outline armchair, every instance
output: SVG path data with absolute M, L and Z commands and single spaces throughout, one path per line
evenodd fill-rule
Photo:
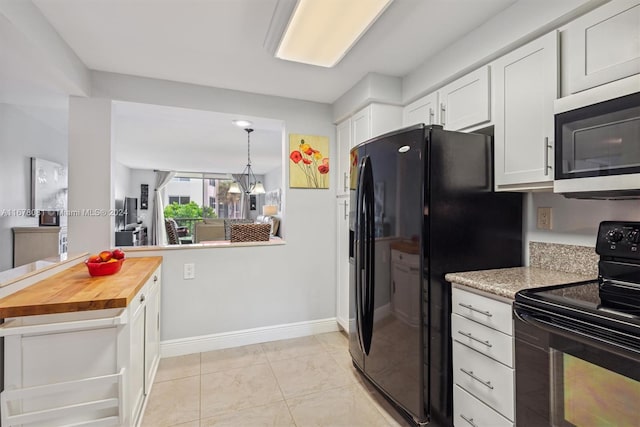
M 176 222 L 173 218 L 165 218 L 165 228 L 167 233 L 168 243 L 171 244 L 181 244 L 180 237 L 187 237 L 189 233 L 188 227 L 178 226 Z

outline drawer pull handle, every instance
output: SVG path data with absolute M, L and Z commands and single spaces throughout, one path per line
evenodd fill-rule
M 494 389 L 494 386 L 490 384 L 492 383 L 489 381 L 485 381 L 478 377 L 472 372 L 474 371 L 468 371 L 462 368 L 460 368 L 460 372 L 461 371 L 469 376 L 473 379 L 479 382 L 488 388 L 492 390 Z
M 140 297 L 140 301 L 141 303 L 145 301 L 145 296 L 143 293 Z
M 478 427 L 476 423 L 475 425 L 473 418 L 469 418 L 462 414 L 460 414 L 460 417 L 469 424 L 474 427 Z
M 460 330 L 458 330 L 458 333 L 468 338 L 484 345 L 491 349 L 492 345 L 488 340 L 486 341 L 484 341 L 480 339 L 475 337 L 470 333 L 464 332 Z
M 485 315 L 488 317 L 492 317 L 492 313 L 488 311 L 481 310 L 476 308 L 471 305 L 462 303 L 457 303 L 461 306 L 468 309 Z

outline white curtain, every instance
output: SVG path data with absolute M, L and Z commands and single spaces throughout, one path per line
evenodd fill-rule
M 167 243 L 165 226 L 164 225 L 164 208 L 162 200 L 161 190 L 169 183 L 176 173 L 172 171 L 156 171 L 156 183 L 154 194 L 154 209 L 151 226 L 152 230 L 151 237 L 151 245 L 166 245 Z
M 243 191 L 240 195 L 240 201 L 239 199 L 240 209 L 240 218 L 245 219 L 249 219 L 250 202 L 249 195 Z M 237 174 L 232 174 L 232 176 L 238 183 L 245 182 L 244 177 L 247 175 Z

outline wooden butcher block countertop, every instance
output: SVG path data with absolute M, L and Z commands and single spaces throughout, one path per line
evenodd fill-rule
M 0 299 L 0 318 L 4 318 L 105 309 L 126 307 L 136 294 L 144 285 L 162 261 L 162 257 L 126 258 L 119 273 L 107 276 L 91 277 L 86 266 L 81 263 L 8 296 Z

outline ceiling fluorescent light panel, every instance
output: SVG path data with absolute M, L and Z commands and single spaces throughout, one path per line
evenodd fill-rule
M 334 67 L 394 0 L 297 0 L 279 0 L 275 10 L 264 45 L 279 58 L 286 60 L 325 67 Z M 290 17 L 287 22 L 286 18 L 288 13 Z

